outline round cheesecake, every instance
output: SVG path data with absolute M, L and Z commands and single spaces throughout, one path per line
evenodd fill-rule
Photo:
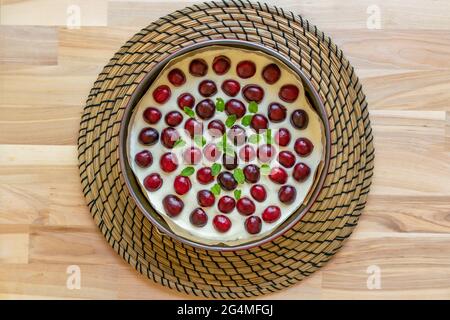
M 127 149 L 130 166 L 151 206 L 168 224 L 174 233 L 197 243 L 210 245 L 223 244 L 231 246 L 253 241 L 269 235 L 308 201 L 323 165 L 325 133 L 321 119 L 308 100 L 300 76 L 279 60 L 263 52 L 231 47 L 211 46 L 189 52 L 170 61 L 160 73 L 135 107 L 129 127 Z

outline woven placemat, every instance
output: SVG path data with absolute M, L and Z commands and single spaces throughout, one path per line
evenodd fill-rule
M 91 91 L 82 117 L 79 141 L 79 163 L 83 190 L 95 222 L 115 251 L 140 272 L 156 282 L 184 293 L 207 297 L 222 298 L 252 297 L 276 291 L 296 283 L 323 266 L 336 252 L 355 227 L 366 201 L 372 175 L 374 154 L 366 100 L 353 68 L 330 39 L 303 18 L 280 8 L 246 1 L 224 1 L 194 5 L 161 18 L 136 34 L 117 52 L 100 74 Z M 224 38 L 244 40 L 259 43 L 276 50 L 298 65 L 311 80 L 324 102 L 329 117 L 332 145 L 330 166 L 324 187 L 313 207 L 295 227 L 272 242 L 253 249 L 230 252 L 207 251 L 183 244 L 159 233 L 139 210 L 130 196 L 120 169 L 118 148 L 120 123 L 126 104 L 139 83 L 155 64 L 178 49 L 197 42 Z

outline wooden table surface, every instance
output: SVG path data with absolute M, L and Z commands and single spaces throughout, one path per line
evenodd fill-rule
M 93 222 L 82 195 L 77 164 L 77 139 L 80 116 L 88 92 L 101 69 L 128 38 L 158 17 L 193 2 L 177 0 L 151 1 L 28 0 L 1 0 L 0 24 L 0 299 L 21 298 L 188 298 L 183 295 L 153 283 L 137 273 L 112 250 Z M 450 299 L 450 2 L 446 0 L 359 0 L 343 1 L 333 0 L 315 1 L 279 0 L 273 2 L 304 16 L 326 33 L 339 45 L 356 69 L 368 98 L 376 148 L 375 174 L 368 204 L 353 235 L 329 264 L 298 285 L 266 297 L 275 299 L 396 298 Z M 81 269 L 81 289 L 67 289 L 67 267 L 75 264 Z M 380 272 L 380 287 L 376 288 L 366 285 L 372 269 Z M 81 27 L 73 29 L 66 26 L 76 15 L 80 12 Z M 380 29 L 372 29 L 379 21 Z

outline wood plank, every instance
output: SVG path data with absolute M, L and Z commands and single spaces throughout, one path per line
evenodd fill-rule
M 2 232 L 2 228 L 0 226 L 0 265 L 7 264 L 28 264 L 28 258 L 29 236 L 27 233 L 6 233 Z

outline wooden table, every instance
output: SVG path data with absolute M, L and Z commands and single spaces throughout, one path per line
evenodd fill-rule
M 76 146 L 80 116 L 87 95 L 100 70 L 129 37 L 158 17 L 191 3 L 178 0 L 153 1 L 25 0 L 1 0 L 0 53 L 0 298 L 188 298 L 183 295 L 155 284 L 138 274 L 112 250 L 94 224 L 81 193 Z M 297 299 L 322 298 L 450 298 L 450 1 L 392 0 L 313 1 L 277 0 L 277 4 L 303 15 L 333 38 L 356 68 L 368 98 L 375 139 L 376 157 L 374 181 L 367 207 L 353 235 L 328 265 L 297 286 L 266 297 Z M 81 271 L 81 289 L 67 289 L 67 270 L 69 265 L 78 265 Z M 380 289 L 368 289 L 367 282 L 372 270 L 381 271 Z M 66 28 L 66 21 L 72 22 L 80 11 L 81 29 Z M 367 29 L 375 25 L 379 16 L 381 29 Z

